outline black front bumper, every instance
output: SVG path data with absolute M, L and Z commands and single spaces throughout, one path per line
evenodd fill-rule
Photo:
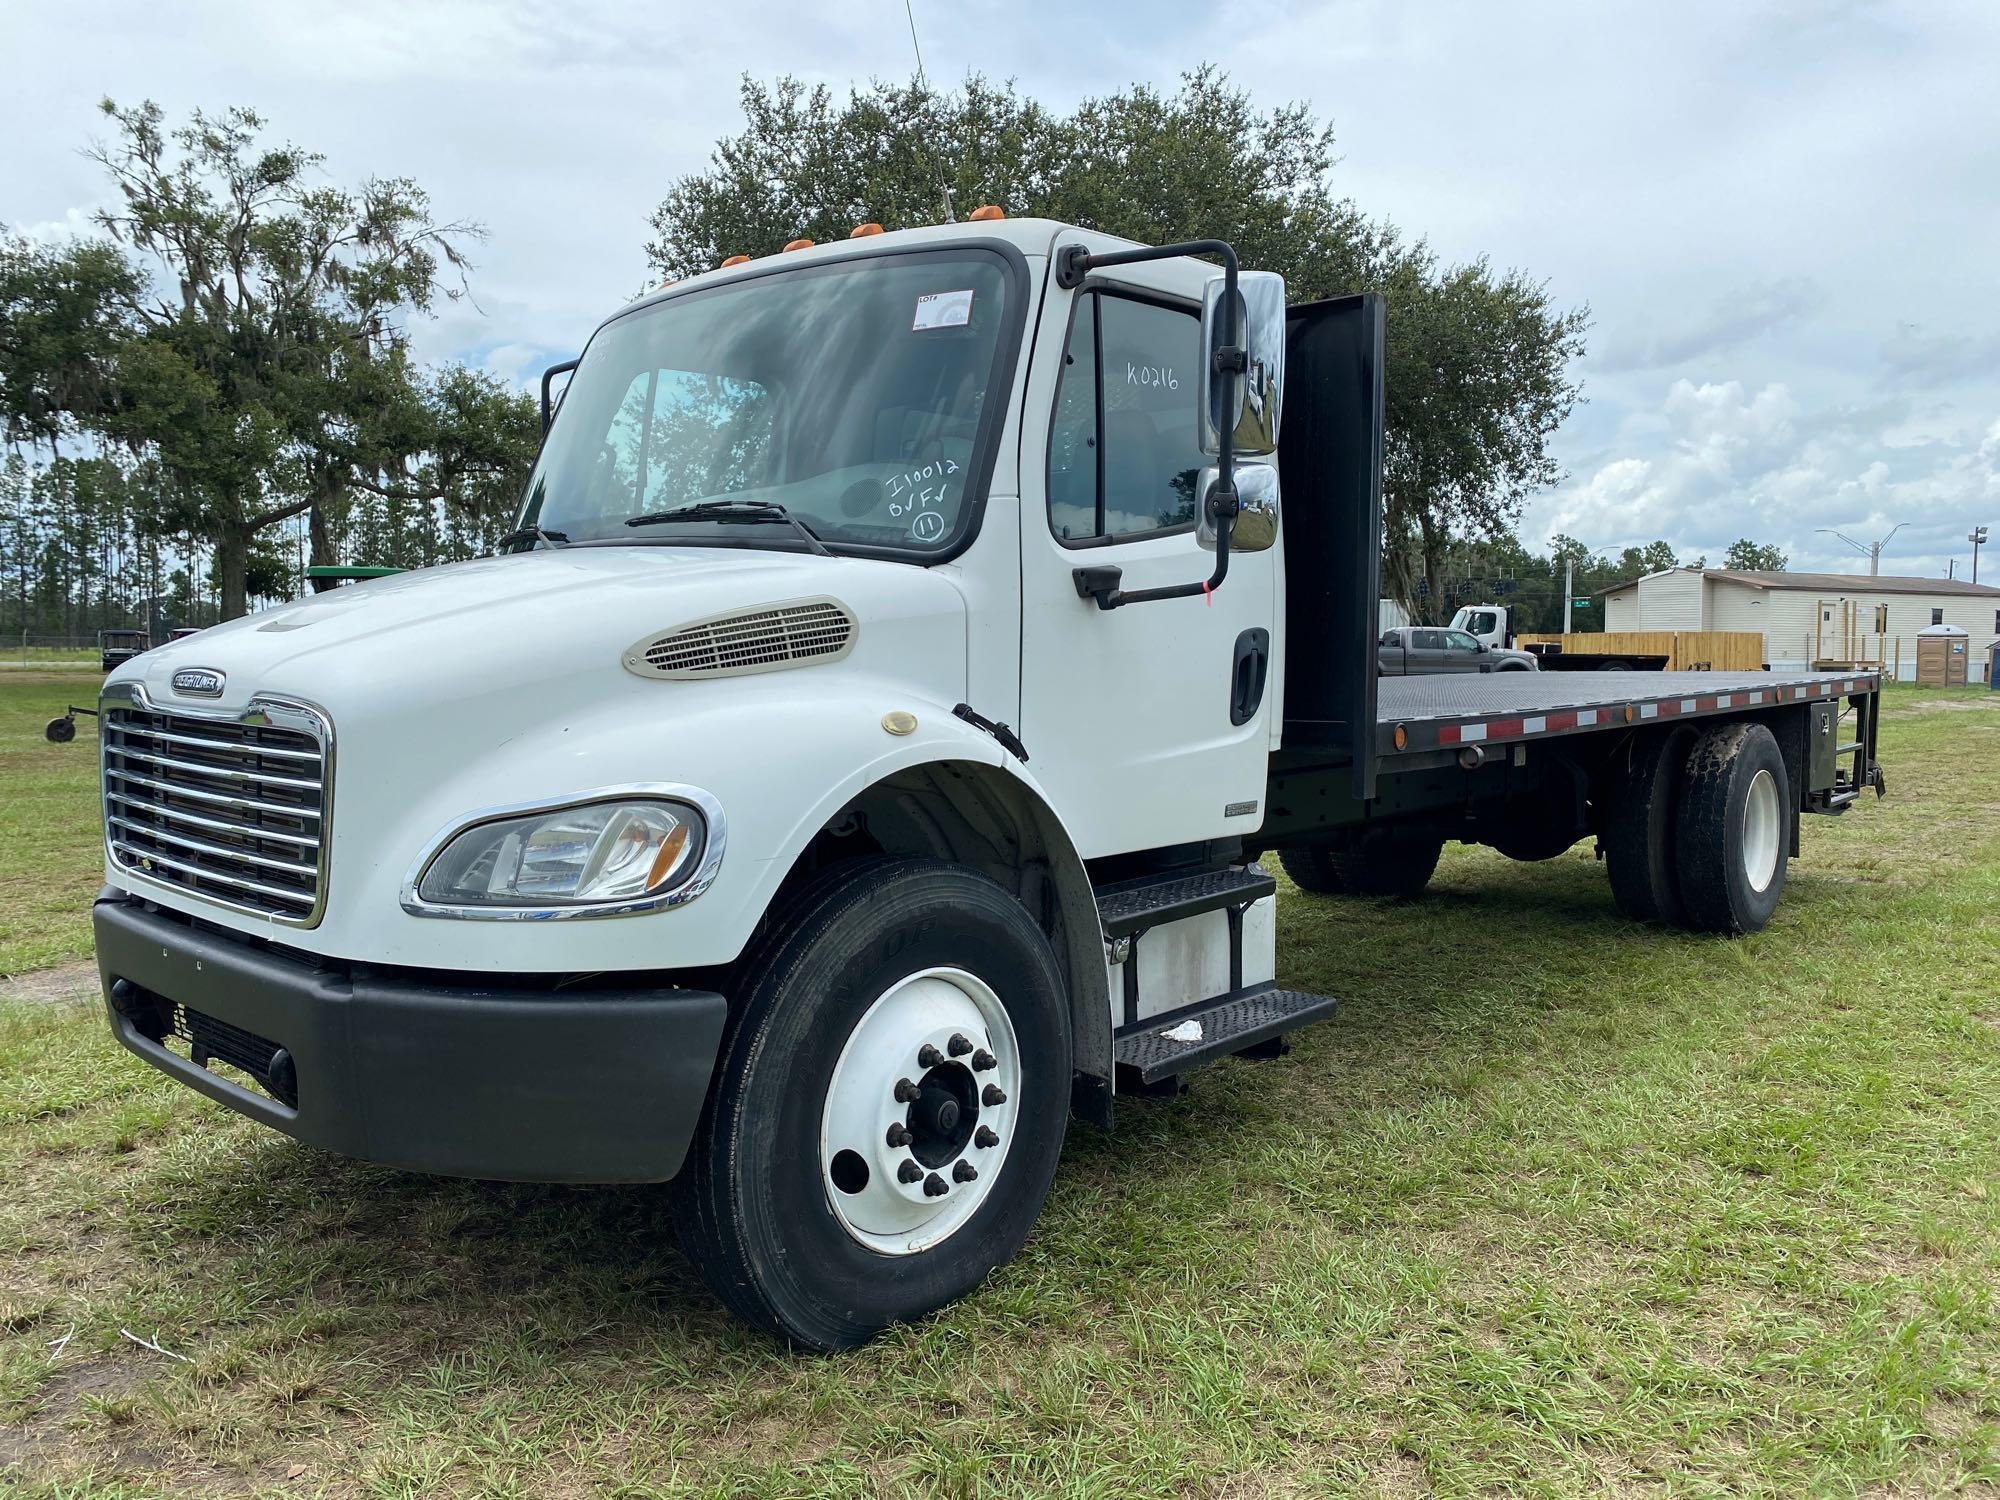
M 550 1182 L 662 1182 L 678 1171 L 704 1103 L 727 1007 L 716 992 L 666 988 L 513 989 L 474 978 L 317 965 L 164 915 L 109 889 L 95 903 L 94 924 L 100 973 L 112 1029 L 124 1047 L 217 1101 L 310 1145 L 397 1167 L 456 1176 Z M 271 1094 L 237 1083 L 162 1044 L 170 1024 L 210 1055 L 246 1068 Z

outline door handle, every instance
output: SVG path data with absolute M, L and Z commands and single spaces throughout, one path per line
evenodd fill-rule
M 1252 627 L 1241 632 L 1235 642 L 1230 681 L 1230 722 L 1237 727 L 1255 718 L 1264 694 L 1268 670 L 1270 636 L 1268 630 Z

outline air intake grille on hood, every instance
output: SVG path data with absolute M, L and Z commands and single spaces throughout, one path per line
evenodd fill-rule
M 756 611 L 738 612 L 691 624 L 664 635 L 643 640 L 625 652 L 625 666 L 639 675 L 672 678 L 693 678 L 749 674 L 838 659 L 850 650 L 857 627 L 851 613 L 833 599 L 815 599 L 780 604 Z

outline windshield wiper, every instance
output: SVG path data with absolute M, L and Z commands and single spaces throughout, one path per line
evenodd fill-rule
M 705 501 L 661 511 L 642 514 L 625 520 L 629 528 L 676 521 L 710 520 L 720 522 L 741 522 L 776 521 L 790 526 L 815 554 L 829 557 L 833 555 L 810 528 L 780 503 L 763 500 L 729 500 L 725 501 Z
M 560 531 L 545 529 L 535 524 L 530 524 L 513 531 L 499 539 L 495 549 L 503 551 L 521 541 L 545 541 L 552 545 L 560 545 L 568 543 L 570 539 L 566 533 Z

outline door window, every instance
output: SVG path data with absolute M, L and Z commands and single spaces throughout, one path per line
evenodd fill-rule
M 1095 291 L 1080 298 L 1071 326 L 1051 432 L 1048 487 L 1051 529 L 1065 544 L 1148 534 L 1192 526 L 1198 517 L 1196 486 L 1206 459 L 1199 448 L 1195 407 L 1195 368 L 1200 346 L 1199 321 L 1193 312 Z
M 1446 640 L 1450 649 L 1467 652 L 1477 652 L 1479 642 L 1469 633 L 1457 630 L 1452 630 L 1445 633 Z
M 1441 650 L 1444 646 L 1444 632 L 1434 629 L 1425 629 L 1414 632 L 1412 644 L 1415 649 L 1428 650 Z

